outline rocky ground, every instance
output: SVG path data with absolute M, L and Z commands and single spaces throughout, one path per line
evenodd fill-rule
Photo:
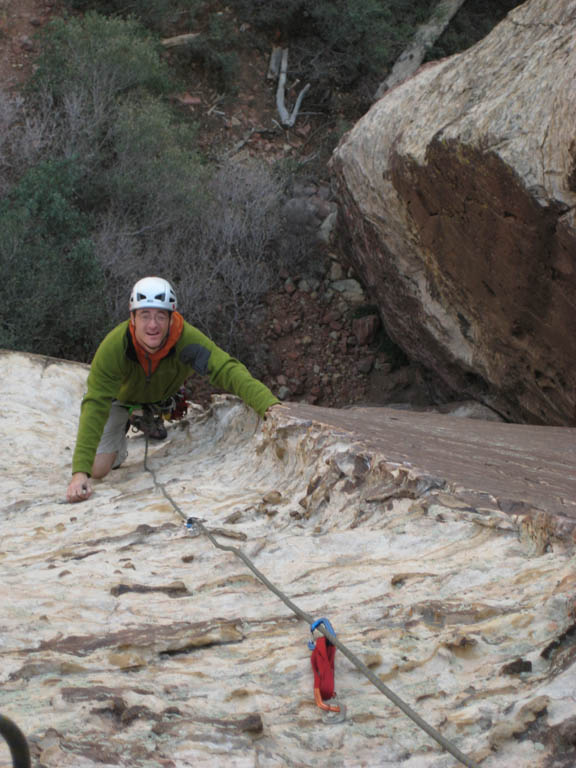
M 276 108 L 276 82 L 268 76 L 269 52 L 253 49 L 248 53 L 240 49 L 233 96 L 220 94 L 210 79 L 203 76 L 197 65 L 190 63 L 189 90 L 175 97 L 199 124 L 199 144 L 208 155 L 217 155 L 225 147 L 234 157 L 290 164 L 298 169 L 297 181 L 286 202 L 284 212 L 288 230 L 302 227 L 317 235 L 318 245 L 311 257 L 315 264 L 309 264 L 298 274 L 283 272 L 281 286 L 266 296 L 264 305 L 256 309 L 254 319 L 257 330 L 251 332 L 249 341 L 260 347 L 255 371 L 280 398 L 338 407 L 359 403 L 401 403 L 419 407 L 451 399 L 439 381 L 432 382 L 418 365 L 410 364 L 386 336 L 371 300 L 350 269 L 332 236 L 338 206 L 331 188 L 328 162 L 342 126 L 350 125 L 354 107 L 341 98 L 337 115 L 308 112 L 305 103 L 293 128 L 281 129 Z M 286 104 L 293 104 L 303 84 L 297 82 L 287 89 Z M 205 402 L 212 390 L 195 388 L 195 399 Z
M 35 49 L 34 36 L 54 15 L 61 12 L 61 4 L 56 0 L 0 0 L 0 82 L 3 89 L 12 90 L 21 86 L 32 72 Z

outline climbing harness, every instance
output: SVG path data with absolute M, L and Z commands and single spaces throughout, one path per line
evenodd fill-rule
M 6 741 L 10 750 L 13 768 L 31 768 L 30 754 L 28 744 L 24 735 L 17 725 L 7 717 L 0 715 L 0 733 Z
M 140 431 L 145 435 L 146 439 L 159 440 L 164 440 L 167 436 L 167 430 L 163 423 L 163 419 L 161 413 L 157 412 L 150 404 L 144 404 L 141 409 L 134 409 L 130 414 L 129 420 L 134 432 Z
M 164 421 L 174 421 L 182 419 L 187 413 L 188 405 L 185 388 L 183 387 L 176 394 L 159 403 L 148 403 L 141 405 L 129 405 L 129 421 L 134 431 L 141 431 L 147 438 L 155 440 L 164 440 L 167 436 L 167 431 L 164 425 Z
M 222 551 L 231 553 L 241 560 L 263 584 L 274 594 L 297 616 L 310 625 L 311 632 L 318 631 L 326 641 L 336 648 L 358 669 L 366 676 L 374 686 L 390 700 L 419 727 L 424 731 L 444 749 L 451 754 L 461 763 L 468 768 L 479 768 L 478 764 L 466 755 L 427 722 L 396 694 L 381 681 L 379 677 L 362 662 L 357 656 L 338 640 L 329 622 L 325 619 L 314 620 L 312 616 L 304 611 L 270 581 L 241 550 L 234 546 L 221 544 L 200 518 L 187 516 L 167 490 L 164 483 L 158 481 L 155 470 L 148 465 L 148 447 L 149 441 L 146 436 L 144 463 L 144 469 L 152 475 L 154 484 L 164 496 L 178 515 L 182 518 L 189 533 L 193 536 L 205 535 L 214 547 Z M 316 648 L 320 642 L 321 637 L 316 643 Z
M 151 406 L 156 413 L 162 416 L 163 420 L 173 421 L 182 419 L 188 412 L 188 403 L 186 389 L 183 385 L 177 393 L 158 403 L 151 404 Z

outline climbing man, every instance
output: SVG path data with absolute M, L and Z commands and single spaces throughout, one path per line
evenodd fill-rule
M 83 398 L 72 469 L 73 476 L 67 490 L 67 501 L 76 502 L 88 499 L 92 493 L 89 477 L 100 479 L 122 464 L 127 455 L 126 436 L 130 411 L 135 405 L 149 414 L 147 425 L 141 426 L 150 436 L 160 439 L 166 434 L 159 418 L 149 415 L 159 413 L 158 404 L 164 404 L 177 394 L 185 381 L 193 372 L 209 376 L 213 385 L 238 396 L 262 417 L 270 407 L 281 403 L 266 386 L 251 376 L 245 366 L 228 354 L 196 328 L 186 322 L 177 310 L 177 300 L 173 287 L 166 279 L 146 276 L 134 285 L 129 300 L 130 319 L 121 323 L 106 336 L 95 353 L 87 381 L 87 390 Z

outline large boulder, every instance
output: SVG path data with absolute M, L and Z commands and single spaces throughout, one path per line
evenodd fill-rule
M 576 396 L 576 276 L 575 272 L 576 126 L 576 5 L 573 0 L 531 0 L 511 12 L 484 40 L 465 52 L 422 68 L 415 77 L 385 94 L 342 141 L 334 154 L 333 167 L 342 205 L 340 225 L 351 262 L 377 302 L 389 333 L 411 357 L 438 374 L 456 393 L 483 401 L 511 420 L 558 425 L 574 424 Z

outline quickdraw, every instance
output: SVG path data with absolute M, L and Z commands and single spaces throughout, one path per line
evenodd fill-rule
M 314 631 L 323 626 L 334 639 L 336 635 L 328 619 L 322 618 L 313 622 L 310 626 L 310 630 L 312 638 L 308 643 L 308 647 L 312 651 L 311 660 L 314 676 L 314 696 L 316 705 L 325 712 L 336 713 L 344 716 L 344 705 L 327 703 L 336 698 L 334 679 L 335 674 L 334 667 L 336 648 L 327 636 L 322 636 L 315 640 Z
M 173 421 L 176 420 L 180 420 L 187 415 L 189 402 L 186 398 L 186 390 L 183 386 L 176 395 L 172 398 L 174 402 L 170 411 L 169 420 Z

